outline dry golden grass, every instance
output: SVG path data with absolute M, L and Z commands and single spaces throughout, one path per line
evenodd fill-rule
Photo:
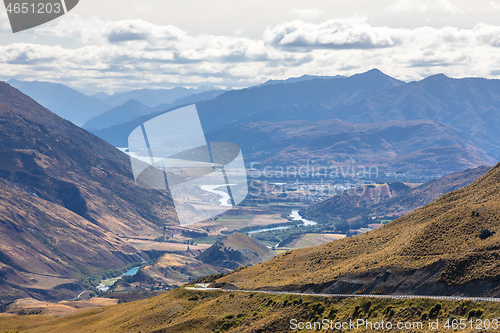
M 215 267 L 194 258 L 184 256 L 180 255 L 167 253 L 160 257 L 156 263 L 141 268 L 141 273 L 156 283 L 160 283 L 170 285 L 180 286 L 189 282 L 208 275 L 212 275 L 220 273 L 226 273 L 231 270 L 219 267 Z M 148 284 L 152 284 L 151 280 Z
M 70 314 L 84 308 L 94 308 L 118 304 L 118 299 L 113 299 L 98 297 L 87 300 L 75 301 L 63 301 L 56 303 L 40 301 L 32 298 L 27 298 L 19 299 L 15 301 L 6 308 L 6 313 L 13 314 L 22 314 L 20 315 L 31 314 L 53 316 L 61 316 Z
M 237 207 L 222 215 L 217 220 L 208 220 L 191 225 L 190 227 L 200 229 L 209 230 L 208 234 L 212 236 L 221 234 L 221 230 L 232 231 L 248 227 L 269 225 L 289 222 L 288 220 L 281 217 L 281 214 L 275 212 L 269 209 L 261 207 Z
M 51 289 L 61 285 L 71 283 L 75 283 L 79 281 L 76 279 L 71 279 L 54 276 L 50 276 L 37 274 L 27 273 L 22 273 L 30 282 L 29 286 L 32 288 L 43 289 Z
M 465 283 L 470 281 L 498 276 L 500 272 L 500 264 L 496 257 L 500 244 L 500 165 L 482 178 L 465 189 L 449 194 L 426 206 L 377 230 L 358 236 L 339 240 L 316 247 L 292 251 L 278 256 L 268 262 L 236 271 L 218 280 L 222 282 L 229 282 L 246 289 L 325 283 L 348 273 L 363 272 L 379 267 L 389 267 L 398 266 L 405 270 L 423 268 L 441 259 L 448 263 L 439 280 L 449 284 Z M 439 302 L 441 310 L 435 312 L 435 317 L 443 322 L 450 318 L 466 318 L 480 308 L 480 318 L 491 319 L 500 316 L 500 310 L 495 303 L 452 302 L 416 299 L 410 300 L 368 299 L 330 299 L 300 296 L 274 296 L 258 294 L 215 292 L 199 292 L 178 289 L 153 298 L 97 309 L 84 310 L 57 318 L 42 316 L 2 316 L 0 320 L 3 331 L 40 332 L 196 332 L 288 332 L 290 319 L 309 320 L 332 317 L 340 321 L 352 318 L 369 318 L 373 320 L 428 320 Z M 486 228 L 497 233 L 483 240 L 478 237 L 479 232 Z M 472 332 L 468 329 L 461 332 Z
M 254 216 L 251 222 L 250 226 L 269 225 L 283 223 L 289 222 L 287 221 L 289 220 L 282 218 L 280 214 L 270 214 L 268 215 L 258 215 Z
M 291 244 L 290 247 L 294 249 L 298 249 L 312 247 L 321 245 L 337 240 L 345 238 L 346 236 L 342 234 L 306 234 L 299 239 Z
M 262 287 L 282 287 L 288 285 L 303 286 L 307 284 L 319 284 L 326 283 L 346 274 L 361 273 L 379 268 L 396 266 L 408 271 L 423 268 L 442 259 L 448 263 L 439 280 L 448 284 L 461 284 L 480 279 L 492 278 L 500 275 L 500 263 L 497 259 L 500 246 L 500 164 L 479 180 L 466 188 L 449 194 L 416 211 L 378 229 L 361 235 L 340 240 L 317 247 L 298 250 L 282 254 L 265 263 L 247 268 L 222 278 L 219 282 L 228 282 L 244 289 L 254 289 Z M 483 241 L 477 236 L 484 228 L 496 233 Z
M 133 239 L 128 239 L 128 242 L 138 249 L 145 251 L 155 250 L 162 251 L 172 252 L 179 251 L 187 251 L 188 246 L 190 250 L 206 250 L 211 244 L 204 244 L 190 245 L 178 243 L 163 242 L 159 242 L 147 240 Z
M 81 310 L 72 314 L 59 317 L 39 316 L 0 316 L 0 332 L 28 332 L 32 333 L 53 332 L 69 333 L 154 332 L 170 332 L 174 333 L 189 332 L 229 332 L 233 333 L 254 332 L 290 332 L 290 319 L 302 321 L 317 321 L 324 318 L 340 322 L 359 319 L 390 322 L 421 322 L 427 325 L 429 320 L 441 322 L 439 332 L 453 331 L 442 328 L 447 319 L 495 319 L 500 315 L 500 310 L 496 303 L 478 303 L 467 301 L 456 302 L 421 299 L 400 300 L 359 298 L 348 299 L 287 295 L 270 295 L 235 292 L 200 292 L 178 289 L 153 298 L 96 309 Z M 431 332 L 425 325 L 423 330 L 413 330 L 413 332 Z M 374 330 L 358 329 L 357 332 L 377 332 Z M 468 328 L 460 332 L 474 332 Z M 316 332 L 313 330 L 304 330 L 301 332 Z

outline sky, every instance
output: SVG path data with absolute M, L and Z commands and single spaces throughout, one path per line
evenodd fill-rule
M 274 79 L 283 79 L 305 75 L 350 75 L 376 68 L 391 76 L 406 81 L 418 80 L 433 74 L 443 73 L 451 77 L 475 77 L 500 79 L 500 0 L 457 1 L 453 0 L 357 0 L 346 1 L 326 0 L 236 0 L 137 0 L 80 0 L 79 4 L 66 15 L 36 28 L 12 34 L 4 6 L 0 12 L 0 79 L 35 80 L 62 83 L 89 94 L 102 91 L 108 93 L 144 88 L 156 88 L 214 86 L 222 88 L 242 88 Z

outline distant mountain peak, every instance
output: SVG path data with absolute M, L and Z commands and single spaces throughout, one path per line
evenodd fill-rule
M 272 79 L 265 82 L 256 86 L 257 87 L 268 85 L 279 84 L 287 84 L 299 82 L 304 81 L 314 80 L 321 79 L 337 79 L 346 78 L 346 77 L 341 75 L 329 76 L 323 76 L 315 75 L 303 74 L 302 76 L 298 77 L 292 77 L 282 80 L 276 80 Z
M 392 79 L 397 80 L 384 73 L 380 70 L 376 68 L 374 68 L 364 73 L 363 73 L 352 75 L 355 76 L 362 76 L 377 77 L 388 77 Z
M 129 99 L 123 104 L 115 107 L 96 117 L 90 119 L 81 126 L 86 129 L 92 129 L 96 130 L 101 129 L 112 126 L 116 123 L 117 119 L 124 122 L 129 121 L 135 117 L 139 117 L 151 113 L 154 109 L 134 99 Z
M 393 87 L 399 86 L 405 84 L 405 82 L 392 77 L 384 73 L 378 69 L 374 68 L 366 72 L 355 74 L 349 77 L 350 79 L 359 80 L 363 80 L 375 83 L 380 82 L 390 82 Z
M 438 73 L 430 76 L 422 80 L 422 82 L 429 81 L 446 80 L 453 80 L 453 78 L 449 77 L 446 75 L 442 73 Z
M 364 73 L 378 73 L 386 75 L 382 72 L 382 71 L 377 68 L 374 68 Z
M 122 105 L 123 106 L 145 106 L 144 104 L 134 99 L 131 99 L 129 100 Z

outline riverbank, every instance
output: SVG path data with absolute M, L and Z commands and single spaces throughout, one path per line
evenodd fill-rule
M 140 267 L 141 266 L 137 266 L 130 269 L 126 272 L 124 273 L 119 276 L 106 279 L 102 280 L 97 287 L 96 287 L 99 291 L 104 292 L 108 291 L 111 286 L 112 286 L 123 277 L 126 276 L 131 276 L 135 275 L 138 271 Z
M 304 227 L 305 226 L 312 226 L 317 225 L 317 222 L 305 219 L 299 214 L 299 210 L 292 210 L 291 214 L 289 216 L 292 220 L 293 221 L 302 221 Z M 274 227 L 264 228 L 247 232 L 247 234 L 251 235 L 252 234 L 264 232 L 268 231 L 281 230 L 288 229 L 292 227 L 293 226 L 277 226 L 279 227 Z

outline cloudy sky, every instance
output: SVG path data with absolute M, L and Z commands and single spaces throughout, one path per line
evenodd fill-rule
M 203 0 L 119 0 L 80 0 L 79 5 L 65 16 L 37 28 L 12 35 L 4 7 L 0 13 L 0 79 L 38 80 L 63 83 L 87 93 L 121 91 L 142 88 L 207 85 L 238 88 L 260 83 L 270 79 L 283 79 L 304 74 L 321 75 L 350 75 L 377 68 L 389 75 L 407 81 L 416 80 L 439 72 L 452 77 L 476 76 L 500 79 L 500 0 L 354 0 L 348 1 L 326 0 Z

